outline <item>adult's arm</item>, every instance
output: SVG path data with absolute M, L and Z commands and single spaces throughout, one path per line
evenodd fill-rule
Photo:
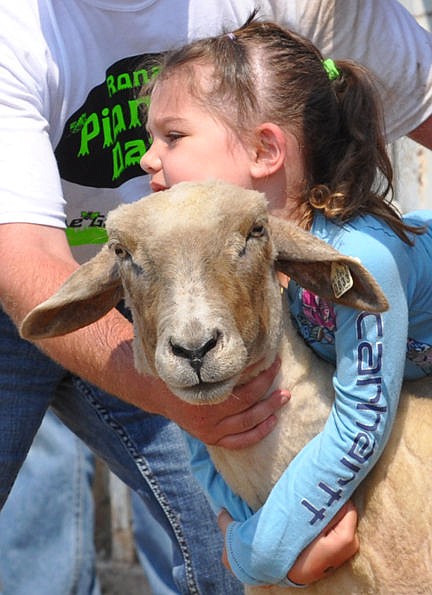
M 423 145 L 427 148 L 432 150 L 432 115 L 427 119 L 408 135 L 411 139 Z
M 172 394 L 160 380 L 139 374 L 134 368 L 132 348 L 133 327 L 119 312 L 113 310 L 96 323 L 63 337 L 43 340 L 37 344 L 46 354 L 67 369 L 112 394 L 149 412 L 161 414 L 171 419 L 207 443 L 218 444 L 231 448 L 244 447 L 259 440 L 272 430 L 275 423 L 274 412 L 284 399 L 279 392 L 265 402 L 252 405 L 270 386 L 277 365 L 257 378 L 251 391 L 251 386 L 246 390 L 239 388 L 223 407 L 213 406 L 194 406 L 186 404 Z M 2 306 L 18 326 L 29 310 L 55 292 L 61 284 L 78 266 L 71 253 L 63 230 L 59 228 L 23 223 L 0 224 L 0 252 L 2 256 L 2 266 L 0 270 L 0 293 Z

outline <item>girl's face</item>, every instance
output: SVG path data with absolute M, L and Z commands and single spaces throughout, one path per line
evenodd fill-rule
M 216 179 L 266 193 L 271 213 L 287 219 L 296 219 L 295 208 L 304 177 L 302 152 L 295 136 L 270 123 L 259 124 L 249 138 L 241 139 L 220 119 L 215 116 L 187 91 L 181 75 L 171 75 L 168 79 L 159 82 L 153 90 L 148 113 L 147 127 L 154 142 L 141 159 L 140 165 L 151 177 L 151 187 L 154 192 L 167 189 L 181 181 L 201 181 Z M 212 72 L 202 66 L 204 80 Z
M 173 76 L 166 81 L 160 82 L 153 91 L 148 114 L 147 126 L 153 141 L 150 148 L 141 159 L 141 167 L 150 174 L 152 191 L 157 191 L 166 189 L 181 181 L 203 181 L 209 179 L 218 179 L 248 188 L 253 188 L 253 179 L 250 172 L 251 161 L 253 153 L 222 121 L 218 120 L 200 105 L 186 90 L 179 77 Z

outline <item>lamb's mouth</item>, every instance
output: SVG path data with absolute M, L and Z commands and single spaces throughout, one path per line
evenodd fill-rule
M 183 400 L 196 405 L 208 405 L 220 403 L 226 400 L 231 394 L 237 378 L 230 378 L 222 381 L 208 382 L 201 381 L 194 385 L 190 386 L 171 386 L 170 388 L 173 393 Z

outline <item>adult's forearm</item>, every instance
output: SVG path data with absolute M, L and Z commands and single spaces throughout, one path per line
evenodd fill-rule
M 411 139 L 432 150 L 432 115 L 408 135 Z
M 138 374 L 134 367 L 132 347 L 133 327 L 119 312 L 113 310 L 97 322 L 69 335 L 39 342 L 38 346 L 51 358 L 67 369 L 110 393 L 149 411 L 165 414 L 169 411 L 164 405 L 167 395 L 174 399 L 161 381 Z M 62 230 L 33 225 L 17 224 L 0 225 L 0 246 L 3 264 L 0 273 L 0 294 L 3 307 L 18 327 L 28 311 L 52 295 L 78 266 L 70 253 Z

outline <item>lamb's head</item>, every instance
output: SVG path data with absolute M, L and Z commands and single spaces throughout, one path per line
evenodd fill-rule
M 281 299 L 277 269 L 295 278 L 303 286 L 328 299 L 363 309 L 381 310 L 386 308 L 386 301 L 373 279 L 356 260 L 343 256 L 329 246 L 293 225 L 268 215 L 266 200 L 262 194 L 219 182 L 197 183 L 184 182 L 168 190 L 115 209 L 107 218 L 108 243 L 98 255 L 75 272 L 56 294 L 28 314 L 21 327 L 22 336 L 34 340 L 70 332 L 97 320 L 124 298 L 131 310 L 135 329 L 135 364 L 139 371 L 160 376 L 179 397 L 194 403 L 208 403 L 223 400 L 240 380 L 246 367 L 263 359 L 270 363 L 276 354 L 283 325 Z M 340 283 L 341 275 L 348 284 Z
M 266 307 L 268 300 L 280 300 L 272 264 L 275 256 L 268 232 L 268 217 L 264 197 L 253 192 L 253 201 L 237 200 L 238 188 L 186 184 L 118 209 L 108 217 L 109 249 L 115 253 L 127 303 L 131 310 L 135 328 L 134 350 L 136 366 L 140 371 L 159 375 L 179 397 L 195 402 L 216 400 L 230 392 L 246 365 L 257 360 L 270 351 L 275 355 L 281 326 L 279 316 Z

